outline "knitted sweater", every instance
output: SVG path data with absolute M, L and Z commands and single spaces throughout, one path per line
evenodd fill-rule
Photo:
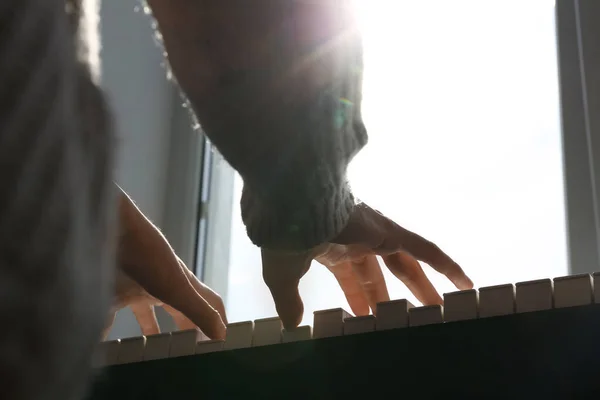
M 111 298 L 110 293 L 114 244 L 112 237 L 116 199 L 111 179 L 113 146 L 112 122 L 100 91 L 93 83 L 87 63 L 76 63 L 77 53 L 85 58 L 85 50 L 75 45 L 74 32 L 78 30 L 78 9 L 68 8 L 71 19 L 65 14 L 65 0 L 3 0 L 0 10 L 0 144 L 0 245 L 0 315 L 4 324 L 0 334 L 0 384 L 3 398 L 20 399 L 81 399 L 90 373 L 91 352 L 100 335 Z
M 311 60 L 305 70 L 278 88 L 270 90 L 273 102 L 258 103 L 255 113 L 263 124 L 248 124 L 245 134 L 252 135 L 251 129 L 264 130 L 268 135 L 255 135 L 264 142 L 257 141 L 258 153 L 252 163 L 239 162 L 224 142 L 220 148 L 231 155 L 232 165 L 238 165 L 245 182 L 241 204 L 242 216 L 250 238 L 257 246 L 280 249 L 303 250 L 331 240 L 346 226 L 355 203 L 346 178 L 346 169 L 352 158 L 367 143 L 367 135 L 360 113 L 363 69 L 362 44 L 352 20 L 344 15 L 347 9 L 308 5 L 297 2 L 292 17 L 296 23 L 295 39 L 288 44 L 298 49 L 284 66 L 289 69 L 302 60 Z M 308 85 L 297 91 L 298 99 L 285 99 L 284 94 L 298 83 Z M 325 77 L 314 86 L 314 75 Z M 315 26 L 314 20 L 319 21 L 320 26 Z
M 244 181 L 241 209 L 250 239 L 258 246 L 277 249 L 304 250 L 334 238 L 346 225 L 355 201 L 346 180 L 346 167 L 353 157 L 367 142 L 367 134 L 361 117 L 362 45 L 349 0 L 313 2 L 302 1 L 241 1 L 198 2 L 149 0 L 159 24 L 173 70 L 189 98 L 203 130 L 222 155 L 240 174 Z M 192 45 L 183 43 L 187 37 Z

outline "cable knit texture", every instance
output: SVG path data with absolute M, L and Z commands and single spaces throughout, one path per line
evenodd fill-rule
M 297 110 L 295 116 L 286 119 L 289 129 L 295 131 L 294 139 L 281 148 L 271 168 L 267 167 L 255 176 L 250 172 L 246 176 L 241 203 L 242 216 L 248 235 L 255 245 L 267 248 L 302 251 L 332 239 L 346 226 L 354 205 L 354 199 L 346 179 L 346 168 L 352 157 L 366 144 L 366 133 L 361 119 L 340 121 L 340 115 L 348 105 L 341 103 L 339 94 L 322 93 L 317 100 Z
M 342 20 L 345 10 L 340 8 L 335 21 L 331 19 L 331 31 L 325 30 L 317 42 L 303 50 L 303 59 L 330 69 L 324 73 L 329 77 L 327 84 L 316 95 L 305 97 L 286 111 L 280 110 L 280 129 L 288 131 L 288 141 L 273 151 L 277 154 L 268 158 L 271 164 L 261 171 L 256 168 L 246 173 L 246 177 L 241 206 L 243 220 L 247 228 L 248 235 L 254 244 L 266 248 L 301 251 L 331 240 L 346 226 L 354 205 L 354 200 L 346 179 L 347 166 L 354 156 L 367 143 L 367 135 L 360 113 L 363 69 L 362 44 L 355 26 L 348 24 L 351 20 Z M 303 25 L 300 20 L 300 29 L 310 29 L 311 25 Z

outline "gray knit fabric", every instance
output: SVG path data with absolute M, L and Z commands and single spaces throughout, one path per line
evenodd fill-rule
M 188 93 L 203 130 L 224 157 L 240 174 L 244 181 L 241 209 L 250 239 L 258 246 L 275 249 L 304 250 L 332 239 L 345 227 L 355 202 L 346 180 L 346 170 L 350 161 L 367 142 L 367 135 L 361 114 L 363 66 L 363 51 L 361 38 L 352 15 L 350 0 L 309 4 L 300 0 L 286 2 L 257 1 L 251 6 L 241 1 L 228 1 L 188 7 L 199 14 L 203 12 L 223 16 L 228 14 L 227 7 L 246 7 L 244 17 L 249 20 L 258 19 L 272 27 L 271 37 L 280 37 L 280 47 L 266 45 L 254 66 L 227 65 L 228 59 L 218 51 L 224 46 L 217 34 L 199 45 L 208 58 L 223 63 L 208 94 Z M 322 11 L 325 26 L 321 37 L 305 32 L 315 28 L 306 14 L 305 5 L 313 15 Z M 326 76 L 320 86 L 307 84 L 317 73 Z M 315 41 L 299 41 L 298 37 L 315 36 Z M 338 4 L 336 9 L 327 4 Z
M 110 126 L 102 95 L 91 81 L 87 67 L 77 62 L 74 33 L 78 16 L 73 14 L 69 20 L 65 11 L 65 0 L 2 0 L 0 10 L 0 235 L 0 384 L 3 399 L 79 399 L 88 380 L 91 350 L 99 338 L 109 303 L 109 289 L 113 247 L 108 234 L 113 219 L 111 173 L 112 159 Z

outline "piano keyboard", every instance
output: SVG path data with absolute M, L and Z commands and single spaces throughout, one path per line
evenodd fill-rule
M 349 398 L 337 396 L 341 389 L 332 390 L 330 381 L 324 382 L 324 376 L 334 376 L 341 367 L 349 377 L 357 370 L 384 368 L 378 364 L 388 365 L 390 382 L 405 386 L 410 382 L 433 379 L 444 380 L 456 372 L 455 383 L 463 382 L 461 395 L 468 394 L 475 375 L 487 371 L 478 381 L 493 380 L 501 391 L 512 384 L 499 374 L 512 374 L 524 367 L 549 368 L 557 352 L 564 355 L 560 365 L 542 377 L 535 369 L 528 373 L 536 380 L 542 379 L 547 388 L 558 382 L 552 374 L 582 372 L 580 363 L 594 361 L 593 375 L 600 377 L 600 304 L 600 279 L 600 273 L 595 273 L 507 284 L 444 294 L 444 305 L 416 307 L 407 300 L 395 300 L 377 304 L 376 315 L 355 317 L 341 309 L 315 311 L 313 326 L 301 326 L 292 331 L 286 331 L 277 317 L 228 324 L 226 340 L 210 340 L 198 331 L 182 331 L 103 342 L 98 346 L 94 361 L 94 367 L 106 367 L 97 386 L 106 392 L 98 391 L 93 399 L 111 398 L 109 388 L 124 387 L 124 376 L 155 376 L 158 381 L 168 368 L 188 371 L 196 369 L 212 375 L 197 391 L 218 390 L 216 370 L 238 381 L 248 379 L 262 388 L 259 394 L 264 398 L 285 380 L 279 371 L 294 370 L 296 374 L 311 376 L 317 386 L 327 385 L 328 398 Z M 366 382 L 359 374 L 345 385 L 372 385 L 369 394 L 382 385 L 382 377 Z M 584 346 L 592 333 L 598 345 L 586 349 L 586 357 L 576 346 Z M 128 399 L 146 398 L 129 386 Z M 557 343 L 540 354 L 540 344 L 551 340 Z M 437 383 L 428 388 L 426 384 L 418 390 L 441 390 Z M 447 391 L 457 390 L 451 379 L 446 386 Z M 600 378 L 588 382 L 600 390 Z M 570 387 L 574 378 L 569 374 L 571 384 L 562 380 L 562 388 Z M 408 371 L 411 367 L 425 375 L 420 377 Z M 309 390 L 304 397 L 321 398 Z M 336 372 L 323 366 L 337 364 Z M 552 398 L 560 392 L 555 389 L 548 392 Z M 171 373 L 173 384 L 181 378 Z M 304 386 L 312 383 L 298 376 Z M 464 356 L 473 364 L 467 369 Z M 518 398 L 518 392 L 511 392 L 510 398 Z M 488 366 L 473 370 L 479 364 Z M 229 391 L 236 385 L 225 385 Z M 541 398 L 541 391 L 532 394 Z M 178 386 L 170 390 L 184 390 Z M 535 355 L 538 359 L 526 361 Z M 425 361 L 429 368 L 422 369 Z M 462 355 L 461 346 L 466 349 Z
M 377 318 L 373 315 L 355 317 L 341 309 L 322 310 L 314 313 L 314 327 L 302 326 L 291 332 L 285 332 L 278 317 L 229 324 L 225 341 L 210 340 L 197 330 L 184 331 L 110 341 L 101 343 L 94 358 L 94 366 L 99 367 L 198 354 L 306 340 L 364 333 L 380 330 L 404 328 L 481 318 L 593 304 L 595 300 L 600 304 L 600 293 L 594 294 L 600 290 L 600 273 L 529 281 L 481 288 L 444 294 L 444 305 L 414 307 L 408 300 L 395 300 L 377 304 Z

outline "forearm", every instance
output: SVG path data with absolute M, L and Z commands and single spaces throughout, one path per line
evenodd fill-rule
M 362 76 L 362 46 L 360 36 L 347 1 L 324 1 L 319 4 L 301 1 L 283 2 L 259 1 L 250 6 L 242 1 L 204 2 L 150 0 L 176 77 L 189 98 L 204 132 L 229 163 L 240 173 L 245 183 L 242 205 L 243 218 L 252 241 L 259 246 L 302 250 L 332 238 L 344 227 L 354 202 L 346 181 L 346 168 L 353 156 L 366 144 L 367 136 L 360 116 Z
M 258 246 L 278 249 L 305 250 L 331 239 L 344 228 L 354 203 L 346 178 L 347 165 L 368 140 L 360 112 L 362 60 L 358 60 L 335 74 L 327 85 L 310 93 L 301 93 L 287 101 L 278 93 L 268 94 L 268 89 L 260 86 L 261 79 L 251 76 L 243 83 L 224 88 L 210 96 L 210 105 L 200 106 L 201 101 L 192 101 L 204 131 L 224 157 L 240 174 L 244 181 L 244 194 L 242 200 L 242 214 L 250 239 Z
M 338 97 L 326 95 L 321 100 L 310 105 L 295 118 L 288 118 L 288 132 L 294 132 L 296 136 L 291 137 L 247 167 L 241 204 L 243 221 L 246 225 L 249 237 L 255 244 L 266 248 L 296 250 L 305 250 L 332 239 L 345 227 L 354 205 L 354 199 L 347 182 L 346 169 L 353 156 L 363 147 L 366 141 L 366 134 L 361 120 L 348 120 L 343 127 L 337 126 L 334 121 L 335 108 L 339 102 Z

